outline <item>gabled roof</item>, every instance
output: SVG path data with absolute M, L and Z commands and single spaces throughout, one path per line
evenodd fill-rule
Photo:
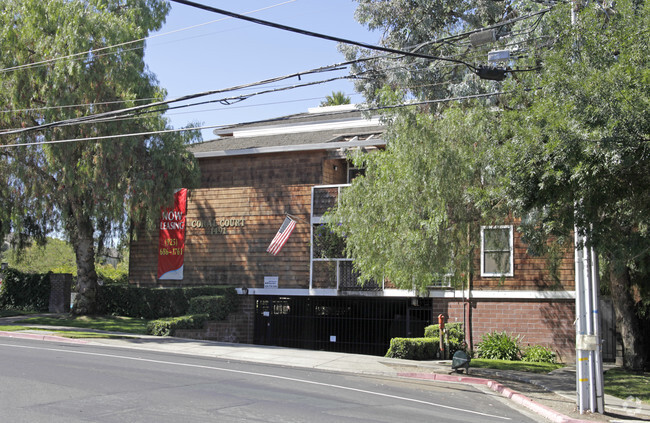
M 232 126 L 214 131 L 217 139 L 189 146 L 189 150 L 198 158 L 297 151 L 350 148 L 355 147 L 385 146 L 382 136 L 385 128 L 377 118 L 364 119 L 361 112 L 350 106 L 334 106 L 312 109 L 307 113 L 287 116 L 265 121 Z

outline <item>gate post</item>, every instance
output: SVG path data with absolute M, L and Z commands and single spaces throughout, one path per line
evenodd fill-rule
M 70 313 L 70 307 L 71 289 L 72 281 L 72 274 L 50 274 L 50 282 L 51 288 L 49 302 L 49 312 L 54 313 Z

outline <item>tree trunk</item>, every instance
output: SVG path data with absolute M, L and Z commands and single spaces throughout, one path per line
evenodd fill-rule
M 642 348 L 640 326 L 640 322 L 635 312 L 635 305 L 630 291 L 631 283 L 629 272 L 627 268 L 621 260 L 613 259 L 610 265 L 610 273 L 611 295 L 615 312 L 617 329 L 621 334 L 623 346 L 623 363 L 624 367 L 630 370 L 639 371 L 643 369 L 644 358 L 641 350 Z
M 95 269 L 95 257 L 93 233 L 93 228 L 91 220 L 86 216 L 77 219 L 77 226 L 75 229 L 74 239 L 72 240 L 76 256 L 77 270 L 77 293 L 73 306 L 72 313 L 78 315 L 88 315 L 95 314 L 97 309 L 96 305 L 97 275 Z

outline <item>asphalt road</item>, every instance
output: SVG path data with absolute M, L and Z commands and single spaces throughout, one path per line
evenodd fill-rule
M 312 423 L 355 422 L 532 422 L 540 419 L 522 414 L 496 396 L 466 385 L 436 383 L 305 370 L 272 365 L 260 365 L 199 357 L 73 344 L 63 344 L 19 339 L 1 338 L 0 346 L 0 420 L 4 422 L 67 422 L 183 422 L 308 422 Z

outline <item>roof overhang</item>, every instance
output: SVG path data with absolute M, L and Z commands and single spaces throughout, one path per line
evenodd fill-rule
M 193 154 L 197 158 L 206 158 L 250 155 L 280 153 L 313 151 L 318 150 L 334 150 L 349 149 L 367 147 L 379 147 L 387 145 L 382 138 L 373 138 L 364 140 L 308 144 L 281 146 L 250 148 L 235 150 L 216 151 L 204 152 L 197 152 Z

